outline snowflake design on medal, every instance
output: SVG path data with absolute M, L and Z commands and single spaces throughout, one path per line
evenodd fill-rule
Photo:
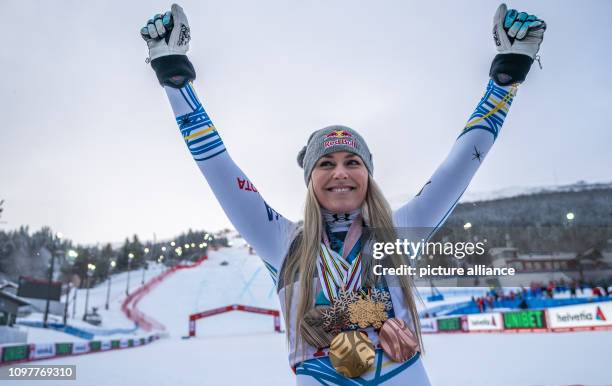
M 385 311 L 389 311 L 393 308 L 392 303 L 390 296 L 390 294 L 388 291 L 381 289 L 375 288 L 371 290 L 371 295 L 370 293 L 371 299 L 375 302 L 379 302 L 384 304 L 385 310 Z
M 322 311 L 323 325 L 324 330 L 331 333 L 337 333 L 349 327 L 349 305 L 359 300 L 360 296 L 357 292 L 349 291 L 345 289 L 339 289 L 337 296 L 333 301 L 330 308 Z
M 351 323 L 355 323 L 361 328 L 366 328 L 372 325 L 375 329 L 379 329 L 382 327 L 382 323 L 388 319 L 384 303 L 373 301 L 369 295 L 368 297 L 359 299 L 358 301 L 349 305 L 349 318 Z

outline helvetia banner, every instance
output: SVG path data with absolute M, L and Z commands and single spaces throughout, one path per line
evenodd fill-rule
M 501 313 L 486 313 L 484 314 L 475 314 L 467 316 L 468 326 L 468 331 L 500 331 L 504 328 L 503 321 Z
M 599 302 L 597 303 L 590 303 L 570 306 L 558 307 L 548 309 L 549 327 L 553 329 L 572 328 L 585 328 L 612 327 L 612 302 Z
M 421 327 L 421 331 L 424 333 L 434 333 L 438 331 L 437 326 L 436 319 L 430 318 L 422 318 L 421 320 L 420 318 Z
M 55 343 L 42 343 L 40 344 L 36 344 L 32 347 L 30 355 L 30 359 L 37 359 L 51 357 L 55 356 Z
M 88 342 L 75 342 L 73 345 L 73 354 L 80 354 L 85 353 L 90 351 Z

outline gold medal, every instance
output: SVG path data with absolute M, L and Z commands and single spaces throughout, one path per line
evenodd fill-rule
M 382 324 L 388 317 L 383 303 L 379 302 L 374 302 L 368 295 L 368 297 L 360 299 L 349 305 L 349 316 L 350 322 L 356 324 L 361 328 L 365 328 L 372 326 L 376 329 L 381 328 Z
M 358 331 L 347 331 L 339 334 L 332 340 L 329 353 L 329 357 L 332 364 L 338 373 L 350 378 L 358 377 L 364 373 L 372 366 L 375 357 L 375 353 L 373 344 L 366 334 Z

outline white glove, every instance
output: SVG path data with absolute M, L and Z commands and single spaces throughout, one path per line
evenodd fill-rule
M 535 60 L 546 29 L 546 23 L 533 15 L 529 15 L 524 12 L 518 12 L 512 9 L 508 12 L 506 4 L 502 3 L 498 8 L 494 17 L 493 35 L 497 50 L 501 54 L 508 54 L 510 53 L 526 55 Z
M 173 4 L 170 11 L 163 14 L 157 14 L 147 22 L 147 25 L 140 30 L 141 35 L 146 42 L 149 49 L 149 56 L 147 60 L 152 66 L 161 85 L 179 88 L 184 87 L 187 82 L 194 80 L 196 76 L 194 68 L 186 55 L 189 48 L 190 32 L 188 21 L 183 9 L 178 4 Z
M 173 4 L 171 10 L 162 15 L 158 14 L 148 21 L 146 26 L 142 27 L 140 31 L 141 35 L 148 45 L 149 51 L 149 60 L 151 61 L 163 56 L 174 55 L 186 55 L 189 48 L 190 32 L 188 21 L 183 9 L 178 4 Z
M 506 5 L 502 3 L 498 8 L 494 16 L 493 37 L 499 54 L 493 60 L 489 74 L 497 84 L 505 86 L 524 82 L 534 60 L 538 60 L 541 69 L 540 59 L 538 55 L 539 48 L 543 40 L 543 36 L 546 29 L 546 23 L 535 16 L 512 9 L 508 11 Z

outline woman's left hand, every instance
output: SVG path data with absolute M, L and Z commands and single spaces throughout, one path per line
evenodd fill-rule
M 503 2 L 498 8 L 494 16 L 493 37 L 499 54 L 494 58 L 489 75 L 499 85 L 504 86 L 521 83 L 525 80 L 534 60 L 540 61 L 538 54 L 546 28 L 546 23 L 542 20 L 533 15 L 529 15 L 524 12 L 519 12 L 513 9 L 509 10 Z
M 529 15 L 525 12 L 519 12 L 513 9 L 507 10 L 506 4 L 502 3 L 498 8 L 494 17 L 493 35 L 497 50 L 501 54 L 508 54 L 510 53 L 528 55 L 531 59 L 535 59 L 541 45 L 546 27 L 546 23 L 534 15 Z

